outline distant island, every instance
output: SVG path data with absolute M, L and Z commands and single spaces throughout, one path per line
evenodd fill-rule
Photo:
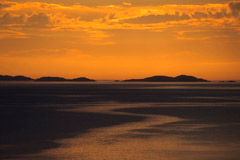
M 37 79 L 33 79 L 29 77 L 21 76 L 14 76 L 4 75 L 0 75 L 0 81 L 31 81 L 48 82 L 62 82 L 66 81 L 79 82 L 94 82 L 97 80 L 90 79 L 85 77 L 81 77 L 72 79 L 67 79 L 60 77 L 41 77 Z
M 49 81 L 47 82 L 53 81 L 51 82 L 55 81 L 59 81 L 58 82 L 62 81 L 66 81 L 81 82 L 93 82 L 96 80 L 85 78 L 87 77 L 82 77 L 71 79 L 67 79 L 60 77 L 42 77 L 35 80 L 36 81 Z
M 77 78 L 70 80 L 72 81 L 79 82 L 90 81 L 88 82 L 92 81 L 92 82 L 96 81 L 96 80 L 85 78 L 87 77 L 79 77 L 81 78 Z
M 0 81 L 27 81 L 46 82 L 96 82 L 96 80 L 87 78 L 86 77 L 82 77 L 70 79 L 68 79 L 61 77 L 54 77 L 48 76 L 42 77 L 35 79 L 21 75 L 15 76 L 4 75 L 0 75 Z M 116 80 L 113 82 L 211 82 L 205 79 L 199 78 L 193 76 L 187 75 L 180 75 L 175 77 L 165 76 L 156 76 L 148 77 L 141 79 L 129 79 L 121 81 L 122 80 Z M 229 80 L 227 81 L 217 81 L 220 82 L 237 82 L 239 81 Z
M 193 76 L 184 75 L 180 75 L 176 77 L 162 76 L 154 76 L 141 79 L 131 79 L 125 80 L 122 82 L 208 82 L 210 81 L 201 78 L 197 78 Z
M 60 77 L 41 77 L 37 79 L 34 80 L 37 81 L 67 81 L 67 79 Z
M 28 77 L 22 76 L 14 76 L 4 75 L 0 75 L 0 81 L 33 81 L 33 79 Z
M 221 82 L 238 82 L 234 80 L 229 80 L 227 81 L 218 81 Z

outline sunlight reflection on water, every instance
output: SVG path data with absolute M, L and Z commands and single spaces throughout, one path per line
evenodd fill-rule
M 28 153 L 5 158 L 9 160 L 42 160 L 46 159 L 57 160 L 146 160 L 150 159 L 155 160 L 237 160 L 240 156 L 240 90 L 239 83 L 232 84 L 198 83 L 143 83 L 120 83 L 116 84 L 112 83 L 88 83 L 84 84 L 80 83 L 13 83 L 8 83 L 0 85 L 6 93 L 2 94 L 5 98 L 0 99 L 2 103 L 0 107 L 4 109 L 13 107 L 20 108 L 20 111 L 25 109 L 30 114 L 34 113 L 38 116 L 34 111 L 43 113 L 43 117 L 39 119 L 49 118 L 44 123 L 42 133 L 47 135 L 48 131 L 44 127 L 45 123 L 52 121 L 60 114 L 61 119 L 65 114 L 71 113 L 70 117 L 64 117 L 70 119 L 72 115 L 77 116 L 77 113 L 92 113 L 96 116 L 101 115 L 106 119 L 99 118 L 99 121 L 91 122 L 94 127 L 86 128 L 82 127 L 83 131 L 75 129 L 77 135 L 61 138 L 46 139 L 60 146 L 42 149 L 36 153 Z M 121 121 L 116 125 L 108 125 L 101 127 L 105 122 L 112 121 L 114 116 L 125 116 L 126 121 Z M 58 136 L 60 131 L 68 133 L 70 131 L 61 129 L 54 131 L 55 122 L 49 129 Z M 88 125 L 90 114 L 86 114 L 81 125 Z M 144 117 L 144 119 L 132 121 L 135 119 L 127 120 L 130 117 Z M 66 125 L 70 125 L 81 123 L 77 120 Z M 3 144 L 0 149 L 5 149 Z M 50 118 L 46 116 L 50 112 Z M 104 115 L 112 115 L 110 118 Z
M 209 160 L 212 158 L 222 160 L 234 158 L 238 157 L 239 145 L 229 144 L 222 145 L 217 142 L 204 142 L 196 140 L 190 138 L 188 133 L 200 131 L 207 128 L 217 127 L 222 124 L 215 125 L 211 124 L 189 124 L 179 125 L 173 123 L 189 121 L 186 119 L 182 119 L 171 116 L 156 115 L 148 114 L 127 113 L 112 111 L 117 109 L 136 108 L 159 107 L 163 106 L 176 107 L 187 106 L 187 104 L 182 103 L 174 104 L 148 104 L 150 103 L 126 104 L 117 103 L 111 102 L 113 103 L 104 103 L 100 105 L 92 105 L 91 107 L 75 108 L 70 111 L 79 112 L 92 112 L 112 114 L 117 114 L 138 115 L 148 117 L 142 122 L 135 122 L 109 127 L 95 129 L 91 129 L 88 133 L 80 135 L 76 137 L 58 140 L 57 143 L 61 144 L 60 148 L 55 148 L 44 151 L 38 154 L 28 155 L 23 159 L 29 159 L 38 157 L 42 157 L 38 159 L 47 159 L 66 160 L 70 159 L 81 160 L 120 160 L 118 159 L 132 160 L 136 159 L 141 160 L 151 159 L 158 160 L 158 159 L 165 160 Z M 167 134 L 171 132 L 177 133 L 180 132 L 186 134 Z M 194 107 L 194 103 L 192 106 L 189 102 L 188 107 Z M 199 105 L 197 102 L 195 105 Z M 230 156 L 229 153 L 233 153 Z

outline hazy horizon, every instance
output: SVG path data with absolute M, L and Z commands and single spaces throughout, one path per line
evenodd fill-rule
M 33 79 L 37 79 L 43 77 L 59 77 L 67 79 L 71 79 L 75 78 L 84 77 L 92 79 L 99 81 L 111 81 L 120 80 L 135 79 L 139 79 L 155 76 L 161 76 L 176 77 L 180 75 L 185 75 L 187 74 L 181 74 L 173 76 L 165 75 L 160 75 L 162 74 L 148 76 L 142 77 L 128 77 L 121 79 L 116 79 L 118 78 L 112 79 L 103 79 L 105 78 L 96 79 L 92 77 L 87 77 L 83 75 L 73 77 L 69 77 L 57 76 L 58 75 L 52 76 L 53 75 L 39 76 L 33 77 L 21 74 L 15 75 L 4 74 L 0 74 L 0 75 L 5 76 L 23 76 L 28 77 Z M 222 79 L 207 79 L 203 77 L 198 77 L 194 75 L 187 75 L 188 76 L 193 76 L 197 78 L 201 78 L 212 81 L 227 81 L 229 80 L 240 81 L 240 79 L 226 79 L 228 78 Z

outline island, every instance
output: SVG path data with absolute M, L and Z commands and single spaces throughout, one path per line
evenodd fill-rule
M 96 80 L 85 78 L 87 77 L 80 77 L 78 78 L 73 79 L 70 81 L 81 82 L 92 82 L 96 81 Z
M 238 82 L 240 81 L 232 80 L 225 80 L 227 81 L 222 80 L 217 82 L 227 82 L 225 83 L 229 82 L 232 83 L 230 82 L 235 82 L 233 83 Z
M 92 82 L 96 80 L 85 78 L 87 77 L 82 77 L 71 79 L 67 79 L 60 77 L 41 77 L 37 79 L 34 81 L 49 82 L 62 82 L 66 81 L 79 82 Z
M 175 77 L 163 76 L 154 76 L 141 79 L 131 79 L 125 80 L 122 82 L 208 82 L 210 81 L 201 78 L 197 78 L 193 76 L 184 75 L 180 75 Z
M 227 80 L 229 81 L 225 81 L 228 82 L 238 82 L 234 80 Z
M 60 77 L 41 77 L 37 79 L 34 80 L 37 81 L 67 81 L 67 79 Z
M 16 76 L 2 75 L 0 75 L 0 81 L 33 81 L 33 79 L 29 77 L 21 76 L 23 75 Z

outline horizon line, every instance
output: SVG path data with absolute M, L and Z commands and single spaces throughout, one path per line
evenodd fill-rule
M 72 79 L 84 77 L 85 78 L 92 79 L 98 81 L 115 81 L 119 80 L 119 81 L 131 79 L 143 79 L 141 78 L 129 78 L 121 79 L 123 78 L 117 79 L 97 79 L 89 78 L 86 76 L 80 76 L 73 78 L 67 78 L 60 76 L 38 76 L 38 78 L 33 78 L 30 76 L 20 75 L 22 74 L 14 75 L 0 74 L 0 76 L 12 76 L 10 77 L 22 76 L 33 79 L 33 81 L 40 78 L 45 77 L 54 77 L 63 78 L 67 80 L 71 80 Z M 174 78 L 181 75 L 190 76 L 194 76 L 192 77 L 200 78 L 198 77 L 192 75 L 184 74 L 178 74 L 177 76 L 173 76 L 161 75 L 155 75 L 142 77 L 145 78 L 156 76 L 161 76 L 172 77 Z M 207 79 L 205 80 L 212 81 L 233 81 L 231 80 L 236 81 L 240 81 L 240 79 Z M 199 77 L 203 79 L 206 79 L 201 77 Z

